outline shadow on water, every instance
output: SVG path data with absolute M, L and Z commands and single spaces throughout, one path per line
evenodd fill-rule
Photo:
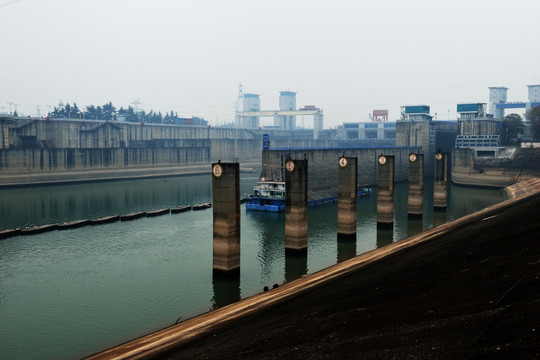
M 231 274 L 231 275 L 217 273 L 212 277 L 213 292 L 213 296 L 211 300 L 212 304 L 212 310 L 237 302 L 241 300 L 240 283 L 240 277 L 238 273 Z

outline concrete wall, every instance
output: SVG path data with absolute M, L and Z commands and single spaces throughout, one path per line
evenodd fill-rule
M 209 146 L 196 148 L 192 147 L 184 148 L 156 149 L 149 148 L 103 149 L 20 149 L 0 150 L 0 174 L 5 175 L 74 171 L 81 171 L 128 168 L 143 167 L 172 166 L 211 163 Z
M 216 161 L 233 162 L 237 160 L 241 163 L 261 161 L 262 143 L 262 134 L 269 134 L 271 148 L 282 152 L 269 154 L 274 165 L 278 166 L 280 154 L 292 153 L 295 158 L 302 159 L 305 151 L 310 161 L 310 178 L 321 177 L 319 189 L 328 188 L 337 189 L 337 174 L 335 168 L 329 169 L 327 164 L 335 164 L 336 159 L 344 153 L 348 156 L 358 157 L 358 174 L 359 184 L 376 184 L 376 155 L 383 153 L 396 156 L 396 180 L 405 180 L 407 175 L 407 156 L 410 151 L 422 152 L 414 146 L 431 145 L 433 140 L 430 126 L 420 126 L 421 141 L 409 139 L 412 128 L 402 129 L 401 142 L 407 149 L 399 149 L 383 144 L 370 142 L 363 144 L 357 140 L 339 140 L 326 136 L 314 141 L 312 130 L 243 129 L 130 123 L 82 120 L 51 120 L 0 118 L 0 175 L 49 174 L 55 172 L 68 178 L 71 172 L 87 172 L 91 170 L 118 170 L 142 167 L 164 168 L 175 166 L 209 164 Z M 304 151 L 296 150 L 304 148 L 333 149 Z M 324 181 L 332 182 L 332 187 L 325 186 Z M 320 167 L 312 167 L 313 163 L 321 163 Z M 414 150 L 408 149 L 408 145 L 413 145 Z
M 0 149 L 5 149 L 9 148 L 9 127 L 12 123 L 11 119 L 5 118 L 1 118 L 0 116 Z
M 375 149 L 367 148 L 316 149 L 300 150 L 266 150 L 262 152 L 262 176 L 268 179 L 275 178 L 280 178 L 284 179 L 283 166 L 284 161 L 289 157 L 300 160 L 307 159 L 309 164 L 308 171 L 309 182 L 308 187 L 308 199 L 313 199 L 337 196 L 338 182 L 338 168 L 336 164 L 339 156 L 358 157 L 358 186 L 377 184 L 377 157 L 381 154 L 395 156 L 395 181 L 402 181 L 407 180 L 408 172 L 408 156 L 410 152 L 420 152 L 420 147 L 393 147 Z
M 457 132 L 458 135 L 495 135 L 499 133 L 499 128 L 500 120 L 490 119 L 458 119 Z
M 441 152 L 447 153 L 451 153 L 454 147 L 457 134 L 457 122 L 445 121 L 435 121 L 436 129 L 436 138 L 435 151 L 441 150 Z
M 434 160 L 436 141 L 436 135 L 437 125 L 432 121 L 398 121 L 396 124 L 396 146 L 416 146 L 421 147 L 420 153 L 424 154 L 424 174 L 427 176 L 434 173 Z

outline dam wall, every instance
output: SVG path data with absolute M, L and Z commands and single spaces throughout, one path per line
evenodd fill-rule
M 175 169 L 198 165 L 198 171 L 203 171 L 204 166 L 220 161 L 260 164 L 263 134 L 269 134 L 271 147 L 288 148 L 340 148 L 358 145 L 352 141 L 332 139 L 331 132 L 314 141 L 312 130 L 249 129 L 225 128 L 216 128 L 208 126 L 188 126 L 83 120 L 49 120 L 0 117 L 0 186 L 53 181 L 76 181 L 131 177 L 141 176 L 155 176 L 178 173 Z
M 217 128 L 201 126 L 187 126 L 101 121 L 22 119 L 0 118 L 2 126 L 3 139 L 0 143 L 0 149 L 21 148 L 115 148 L 138 147 L 180 147 L 186 140 L 235 139 L 241 140 L 256 139 L 261 139 L 263 133 L 271 132 L 273 137 L 290 137 L 291 133 L 283 130 Z M 294 131 L 294 137 L 298 139 L 312 139 L 312 132 L 305 130 Z
M 403 147 L 359 148 L 329 148 L 294 150 L 285 149 L 275 150 L 263 150 L 262 155 L 262 169 L 261 176 L 267 179 L 284 179 L 283 164 L 289 158 L 296 160 L 308 159 L 308 196 L 309 200 L 337 196 L 338 182 L 338 159 L 342 156 L 358 158 L 358 186 L 365 186 L 377 184 L 377 157 L 382 154 L 395 157 L 395 181 L 404 181 L 408 179 L 408 155 L 412 152 L 420 152 L 421 148 L 417 147 L 401 146 Z

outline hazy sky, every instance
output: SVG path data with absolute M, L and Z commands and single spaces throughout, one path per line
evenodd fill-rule
M 297 91 L 297 106 L 316 105 L 325 111 L 325 128 L 352 121 L 366 121 L 372 109 L 389 109 L 391 121 L 399 117 L 399 105 L 425 104 L 443 120 L 456 117 L 456 104 L 460 102 L 488 102 L 488 86 L 508 86 L 508 101 L 527 100 L 527 85 L 540 84 L 540 49 L 538 45 L 540 4 L 539 0 L 450 0 L 446 1 L 426 0 L 349 0 L 274 0 L 270 1 L 176 0 L 0 0 L 0 112 L 10 111 L 8 102 L 17 103 L 19 113 L 37 115 L 35 105 L 42 105 L 42 115 L 61 100 L 80 105 L 100 105 L 110 101 L 119 108 L 138 100 L 142 109 L 160 111 L 176 110 L 180 116 L 201 116 L 215 124 L 232 121 L 239 83 L 243 84 L 244 92 L 260 94 L 262 110 L 278 109 L 279 90 Z M 305 126 L 312 127 L 312 120 L 305 118 Z

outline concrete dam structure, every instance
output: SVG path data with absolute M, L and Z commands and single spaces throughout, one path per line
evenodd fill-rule
M 416 146 L 402 146 L 398 147 L 362 148 L 363 147 L 304 149 L 294 150 L 284 149 L 262 150 L 262 166 L 261 177 L 268 179 L 285 179 L 284 170 L 284 164 L 289 158 L 295 160 L 308 160 L 309 165 L 308 170 L 308 199 L 311 200 L 338 196 L 338 169 L 336 165 L 337 160 L 343 156 L 357 158 L 358 180 L 358 186 L 369 186 L 377 183 L 377 159 L 379 155 L 395 156 L 395 181 L 404 181 L 408 179 L 408 157 L 411 152 L 420 153 L 422 148 Z
M 80 120 L 58 120 L 26 119 L 5 117 L 0 120 L 0 185 L 13 185 L 57 181 L 76 181 L 178 174 L 178 168 L 192 167 L 190 172 L 207 172 L 206 166 L 219 160 L 226 161 L 236 161 L 257 166 L 261 160 L 262 140 L 263 134 L 269 134 L 273 146 L 288 147 L 335 147 L 339 143 L 335 140 L 327 139 L 313 140 L 313 132 L 309 130 L 247 129 L 218 128 L 199 126 L 187 126 Z
M 377 142 L 365 144 L 349 140 L 336 140 L 331 131 L 319 133 L 319 139 L 313 140 L 313 130 L 246 129 L 206 127 L 81 120 L 51 120 L 2 117 L 0 121 L 0 186 L 53 182 L 64 182 L 135 178 L 147 176 L 163 176 L 190 173 L 206 173 L 209 165 L 220 160 L 240 163 L 248 167 L 260 167 L 263 148 L 262 140 L 265 133 L 269 135 L 272 150 L 266 156 L 270 156 L 267 169 L 261 176 L 270 177 L 280 173 L 278 167 L 282 166 L 281 156 L 291 155 L 301 160 L 306 152 L 318 166 L 310 166 L 310 178 L 321 184 L 311 190 L 334 189 L 331 196 L 337 196 L 337 177 L 327 172 L 326 167 L 345 152 L 347 156 L 358 156 L 359 184 L 376 184 L 375 157 L 383 152 L 389 155 L 396 155 L 396 181 L 406 180 L 407 155 L 410 151 L 421 152 L 420 148 L 406 145 L 401 147 L 383 146 L 376 148 Z M 304 151 L 291 149 L 322 149 Z

